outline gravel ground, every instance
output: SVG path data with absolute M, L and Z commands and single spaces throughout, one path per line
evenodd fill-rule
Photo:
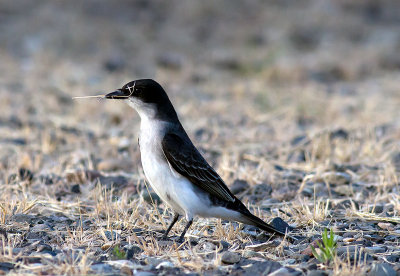
M 400 3 L 396 1 L 330 1 L 324 0 L 270 1 L 30 1 L 0 1 L 0 274 L 51 274 L 154 275 L 158 274 L 225 275 L 400 275 L 400 185 L 400 113 Z M 173 216 L 145 182 L 137 143 L 139 116 L 124 103 L 93 99 L 72 100 L 73 96 L 95 95 L 112 91 L 129 81 L 140 78 L 153 78 L 163 85 L 175 106 L 183 124 L 195 143 L 237 196 L 257 215 L 278 227 L 291 226 L 294 234 L 305 238 L 295 244 L 285 239 L 269 236 L 250 226 L 213 219 L 196 219 L 183 244 L 174 242 L 186 224 L 182 220 L 171 230 L 171 240 L 161 240 L 162 233 Z M 330 263 L 321 263 L 312 254 L 311 245 L 316 246 L 325 228 L 333 230 L 338 247 Z

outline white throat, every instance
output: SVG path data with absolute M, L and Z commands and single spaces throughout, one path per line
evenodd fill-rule
M 129 105 L 134 109 L 135 109 L 143 121 L 144 120 L 149 120 L 155 118 L 156 114 L 156 108 L 155 104 L 151 104 L 145 103 L 135 98 L 129 98 L 127 101 L 128 105 Z

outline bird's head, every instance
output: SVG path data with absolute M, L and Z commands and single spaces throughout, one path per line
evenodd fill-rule
M 109 93 L 104 97 L 107 99 L 111 99 L 124 100 L 139 113 L 140 116 L 152 117 L 156 116 L 163 117 L 171 115 L 176 115 L 172 105 L 166 93 L 162 87 L 155 81 L 151 79 L 139 79 L 127 83 L 121 88 L 113 92 Z

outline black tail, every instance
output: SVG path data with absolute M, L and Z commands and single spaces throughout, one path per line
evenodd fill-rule
M 265 231 L 273 234 L 277 234 L 281 236 L 287 236 L 289 240 L 290 240 L 294 241 L 298 239 L 296 238 L 288 235 L 284 232 L 283 232 L 268 224 L 256 216 L 254 215 L 249 212 L 247 214 L 247 211 L 244 215 L 242 212 L 242 214 L 245 218 L 247 224 L 253 225 Z

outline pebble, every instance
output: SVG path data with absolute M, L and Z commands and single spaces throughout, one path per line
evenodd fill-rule
M 328 274 L 327 272 L 320 270 L 310 270 L 312 271 L 308 271 L 306 275 L 309 276 L 327 276 Z
M 290 232 L 291 231 L 294 229 L 293 227 L 289 226 L 289 224 L 283 220 L 283 219 L 279 217 L 275 217 L 270 223 L 270 225 L 284 233 L 286 232 L 286 230 Z
M 120 237 L 120 234 L 115 231 L 110 231 L 108 230 L 104 232 L 104 233 L 108 240 L 112 241 L 115 240 Z
M 21 222 L 33 223 L 37 218 L 37 217 L 32 215 L 20 213 L 13 215 L 12 218 L 13 221 L 23 223 Z
M 90 266 L 91 270 L 97 274 L 105 274 L 112 273 L 113 271 L 113 267 L 110 265 L 106 263 L 98 263 L 100 264 L 95 264 Z
M 271 275 L 269 274 L 275 271 L 276 271 L 282 267 L 280 263 L 273 261 L 268 260 L 264 261 L 253 261 L 248 265 L 244 268 L 244 274 L 242 274 L 246 276 L 263 275 Z
M 108 249 L 114 245 L 114 242 L 107 242 L 101 246 L 101 249 L 104 251 Z
M 15 264 L 7 262 L 0 262 L 0 271 L 3 271 L 7 272 L 15 267 Z
M 281 243 L 277 240 L 272 240 L 274 241 L 270 241 L 263 243 L 246 246 L 246 249 L 258 252 L 260 251 L 264 251 L 269 248 L 274 248 L 276 247 Z
M 174 264 L 168 261 L 164 261 L 160 263 L 156 266 L 156 269 L 166 268 L 170 268 L 174 267 Z
M 46 224 L 37 224 L 35 225 L 31 228 L 32 233 L 33 232 L 40 232 L 47 231 L 51 230 L 49 226 Z
M 121 160 L 117 159 L 109 159 L 101 161 L 97 164 L 97 169 L 100 171 L 112 171 L 121 170 L 125 168 L 122 165 L 123 161 L 122 163 Z
M 282 267 L 277 270 L 267 275 L 272 276 L 298 276 L 302 275 L 302 272 L 291 269 L 287 267 Z
M 236 179 L 230 187 L 231 192 L 236 195 L 248 189 L 250 186 L 247 181 L 239 179 Z
M 167 52 L 160 54 L 157 58 L 157 64 L 165 68 L 176 70 L 181 69 L 182 66 L 184 62 L 184 58 L 181 54 L 173 52 Z
M 157 266 L 161 263 L 167 261 L 159 258 L 153 257 L 148 257 L 145 259 L 145 263 L 149 265 Z
M 378 225 L 381 229 L 382 229 L 390 231 L 394 231 L 394 228 L 392 224 L 390 223 L 379 222 Z
M 262 259 L 263 255 L 257 252 L 250 250 L 245 250 L 242 255 L 243 255 L 243 258 L 246 258 L 261 257 Z
M 73 193 L 77 193 L 77 194 L 81 193 L 80 186 L 79 184 L 74 184 L 76 185 L 72 185 L 71 188 L 71 192 Z
M 240 254 L 233 252 L 230 251 L 226 251 L 222 254 L 221 258 L 221 262 L 225 264 L 234 264 L 239 262 L 241 258 Z
M 138 276 L 153 276 L 158 275 L 152 272 L 146 271 L 139 271 L 137 272 L 133 275 Z
M 136 255 L 142 252 L 143 252 L 143 248 L 142 250 L 139 246 L 133 245 L 125 245 L 124 248 L 126 252 L 126 257 L 128 260 L 131 259 Z
M 375 254 L 382 253 L 386 252 L 386 248 L 382 247 L 375 246 L 371 247 L 366 247 L 365 246 L 364 251 L 370 254 Z
M 339 186 L 351 183 L 352 177 L 350 174 L 343 172 L 326 172 L 322 174 L 322 176 L 323 180 L 328 182 L 330 184 L 334 184 Z
M 107 261 L 106 263 L 110 265 L 119 269 L 124 268 L 134 269 L 138 269 L 143 268 L 143 266 L 138 264 L 133 263 L 132 261 L 126 260 L 115 260 L 111 261 Z
M 337 250 L 337 254 L 338 256 L 349 253 L 355 253 L 356 249 L 357 251 L 361 248 L 358 246 L 350 245 L 352 246 L 348 246 L 338 247 Z
M 395 270 L 394 270 L 392 266 L 386 263 L 377 263 L 373 264 L 371 269 L 369 273 L 368 272 L 368 276 L 396 276 L 397 274 Z
M 219 242 L 222 247 L 221 251 L 223 251 L 228 250 L 231 246 L 232 245 L 228 242 L 224 240 L 222 240 Z
M 141 191 L 141 196 L 143 197 L 143 201 L 144 200 L 150 204 L 157 203 L 161 203 L 161 199 L 160 198 L 155 192 L 151 192 L 149 193 L 146 188 L 146 190 Z

